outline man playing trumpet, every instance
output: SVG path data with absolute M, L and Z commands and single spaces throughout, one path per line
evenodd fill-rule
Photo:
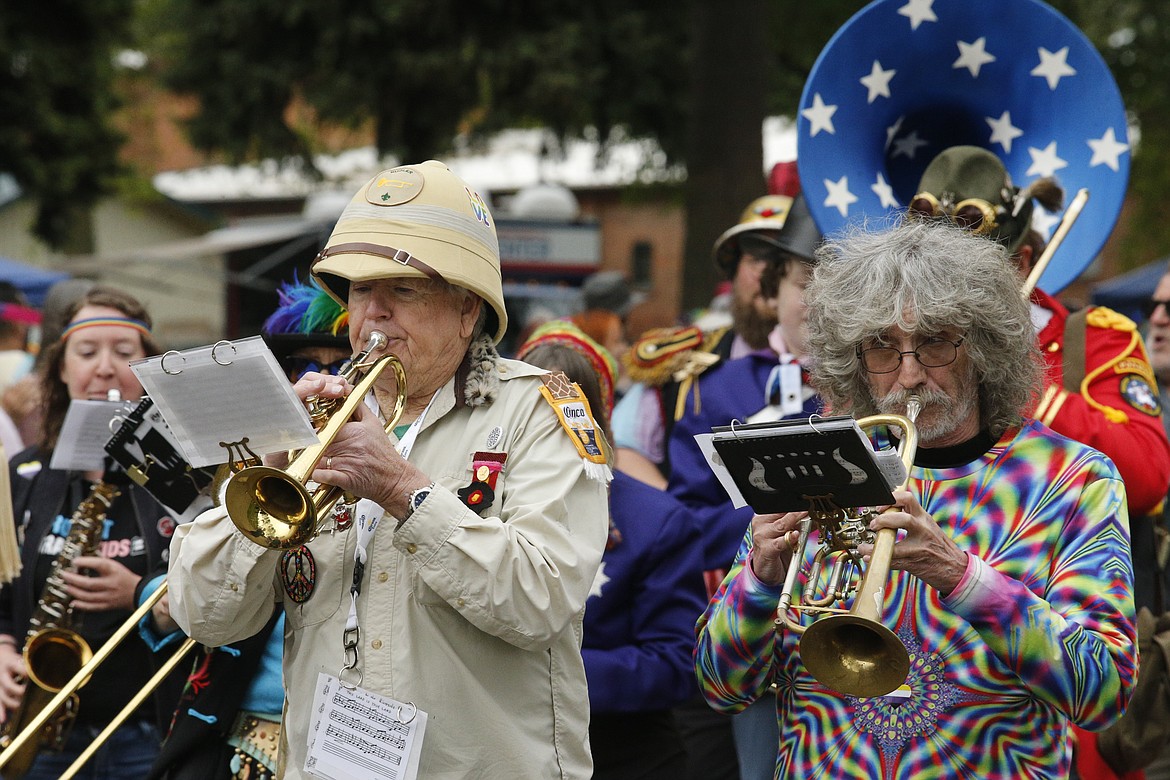
M 355 768 L 328 776 L 389 777 L 364 763 L 400 746 L 399 733 L 421 740 L 417 777 L 589 778 L 592 768 L 588 747 L 588 699 L 580 646 L 582 615 L 607 537 L 606 456 L 581 395 L 564 377 L 499 357 L 494 347 L 507 328 L 494 219 L 478 195 L 442 164 L 433 161 L 384 171 L 362 188 L 348 205 L 312 269 L 316 281 L 349 309 L 349 334 L 355 352 L 373 342 L 371 359 L 394 354 L 406 372 L 406 389 L 389 370 L 379 375 L 371 393 L 326 449 L 311 478 L 359 497 L 354 507 L 340 503 L 314 540 L 283 552 L 254 544 L 216 507 L 177 531 L 170 571 L 173 615 L 189 636 L 215 647 L 253 634 L 266 623 L 274 601 L 283 602 L 286 618 L 284 653 L 285 702 L 280 777 L 309 777 L 335 754 L 322 750 L 327 739 Z M 299 396 L 341 397 L 350 390 L 345 379 L 309 373 L 294 386 Z M 319 713 L 344 693 L 375 704 L 358 708 L 380 719 L 373 727 L 346 714 L 324 723 Z M 392 431 L 383 430 L 405 394 L 404 413 Z
M 905 414 L 909 396 L 920 398 L 917 454 L 907 489 L 894 492 L 895 507 L 871 521 L 870 529 L 897 529 L 881 615 L 910 653 L 910 670 L 904 685 L 884 697 L 860 698 L 840 694 L 816 681 L 805 668 L 796 632 L 774 629 L 777 603 L 788 566 L 799 565 L 803 582 L 816 545 L 809 544 L 803 561 L 790 561 L 803 513 L 755 516 L 734 565 L 700 621 L 695 667 L 710 706 L 736 713 L 776 684 L 780 736 L 777 777 L 1067 777 L 1070 724 L 1100 730 L 1122 714 L 1137 673 L 1125 488 L 1112 462 L 1098 452 L 1022 416 L 1040 386 L 1041 366 L 1026 302 L 1002 247 L 945 224 L 914 220 L 880 233 L 855 233 L 825 246 L 807 294 L 813 382 L 832 409 L 860 417 L 876 413 Z

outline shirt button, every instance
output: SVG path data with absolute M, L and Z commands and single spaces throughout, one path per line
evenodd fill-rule
M 238 592 L 239 588 L 238 584 L 234 583 L 233 582 L 230 586 L 230 587 L 233 592 Z
M 376 639 L 371 642 L 372 649 L 377 650 L 381 649 L 382 645 L 382 641 L 380 639 Z
M 465 604 L 465 600 L 461 598 L 457 599 L 457 605 L 461 607 L 466 605 Z
M 388 573 L 386 572 L 379 573 L 377 578 L 380 583 L 385 583 L 388 579 Z
M 406 546 L 406 551 L 410 554 L 414 554 L 417 550 L 417 545 L 414 543 L 408 543 Z

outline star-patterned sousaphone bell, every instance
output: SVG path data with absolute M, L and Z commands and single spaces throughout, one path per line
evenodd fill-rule
M 1078 28 L 1041 0 L 984 0 L 976 4 L 950 0 L 876 0 L 857 13 L 834 35 L 818 58 L 803 89 L 797 125 L 797 156 L 802 187 L 815 221 L 826 235 L 906 209 L 928 163 L 947 147 L 973 144 L 1001 157 L 1014 185 L 1022 188 L 1043 177 L 1054 177 L 1068 194 L 1087 188 L 1091 198 L 1040 279 L 1039 286 L 1054 294 L 1073 281 L 1094 258 L 1116 223 L 1127 185 L 1130 153 L 1125 112 L 1117 85 L 1098 52 Z M 1062 216 L 1036 206 L 1032 226 L 1048 239 Z

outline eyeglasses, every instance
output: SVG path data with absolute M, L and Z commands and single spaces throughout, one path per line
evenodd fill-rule
M 1142 303 L 1142 311 L 1146 320 L 1150 319 L 1160 306 L 1165 306 L 1167 314 L 1170 314 L 1170 299 L 1160 299 L 1152 298 Z
M 745 233 L 738 237 L 738 244 L 741 254 L 748 254 L 759 260 L 773 264 L 779 264 L 784 260 L 785 252 L 772 239 L 755 233 Z
M 1000 226 L 999 220 L 1007 217 L 1007 209 L 1002 206 L 994 206 L 987 201 L 979 198 L 969 198 L 952 205 L 946 201 L 940 202 L 932 193 L 923 192 L 914 196 L 908 207 L 909 215 L 921 218 L 947 217 L 959 227 L 972 232 L 977 235 L 987 235 Z
M 894 372 L 900 367 L 905 355 L 914 355 L 919 364 L 924 367 L 933 368 L 949 365 L 956 360 L 958 348 L 966 339 L 961 338 L 955 341 L 931 336 L 914 350 L 902 351 L 890 346 L 876 346 L 863 349 L 859 346 L 856 353 L 866 371 L 875 374 L 882 374 Z
M 337 375 L 350 358 L 346 357 L 330 363 L 323 364 L 314 359 L 301 356 L 290 355 L 285 357 L 281 362 L 286 372 L 293 376 L 299 377 L 310 371 L 324 374 Z

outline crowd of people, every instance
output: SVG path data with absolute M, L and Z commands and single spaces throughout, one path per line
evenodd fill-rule
M 1039 189 L 1015 187 L 994 153 L 956 145 L 928 164 L 908 209 L 893 223 L 823 238 L 801 194 L 762 196 L 714 243 L 713 262 L 731 284 L 730 326 L 707 330 L 692 324 L 631 335 L 628 314 L 639 301 L 619 272 L 588 280 L 581 313 L 535 327 L 512 358 L 496 351 L 509 324 L 493 217 L 466 182 L 435 160 L 381 171 L 353 196 L 303 281 L 288 282 L 262 333 L 300 401 L 343 400 L 358 379 L 342 367 L 367 345 L 400 361 L 405 377 L 384 370 L 314 462 L 309 481 L 343 491 L 322 509 L 310 539 L 262 546 L 243 533 L 217 479 L 192 511 L 177 512 L 124 470 L 53 468 L 66 413 L 74 402 L 143 396 L 129 363 L 162 353 L 142 303 L 110 286 L 81 284 L 49 322 L 35 361 L 23 342 L 41 314 L 11 293 L 0 306 L 12 371 L 5 385 L 31 385 L 35 403 L 4 403 L 0 437 L 5 448 L 22 573 L 0 589 L 0 708 L 8 725 L 24 722 L 43 676 L 25 647 L 41 627 L 64 628 L 95 650 L 165 581 L 168 593 L 81 690 L 55 744 L 37 746 L 22 776 L 58 778 L 185 635 L 200 649 L 118 728 L 80 777 L 229 778 L 379 776 L 389 761 L 410 777 L 561 778 L 1018 777 L 1137 778 L 1140 768 L 1118 762 L 1111 737 L 1139 683 L 1137 609 L 1164 612 L 1166 525 L 1159 513 L 1170 485 L 1170 442 L 1162 409 L 1170 379 L 1170 270 L 1149 299 L 1147 341 L 1133 321 L 1100 306 L 1072 312 L 1046 291 L 1021 287 L 1044 244 L 1030 222 Z M 913 460 L 889 507 L 836 507 L 863 525 L 847 553 L 859 568 L 889 562 L 875 599 L 880 621 L 905 651 L 909 670 L 891 691 L 870 697 L 839 690 L 801 655 L 816 610 L 782 608 L 794 584 L 813 589 L 828 531 L 811 532 L 809 510 L 764 514 L 734 503 L 698 437 L 719 426 L 877 414 L 915 416 Z M 988 229 L 956 216 L 955 202 L 982 202 Z M 875 447 L 893 447 L 906 431 L 873 430 Z M 287 466 L 287 453 L 268 453 L 268 466 Z

